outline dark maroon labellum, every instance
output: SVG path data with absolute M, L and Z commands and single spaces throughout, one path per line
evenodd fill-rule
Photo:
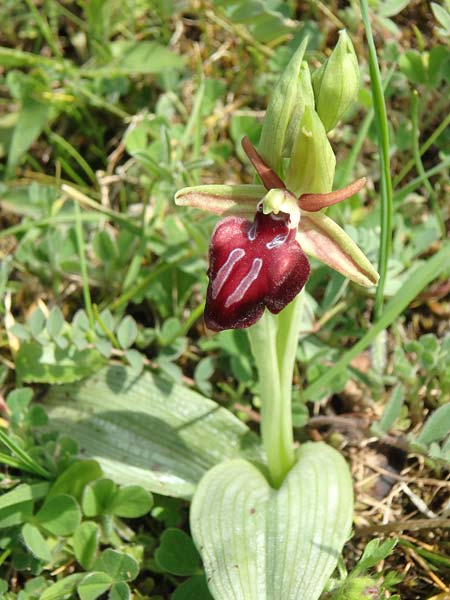
M 288 228 L 289 216 L 283 213 L 265 215 L 258 211 L 253 223 L 241 217 L 228 217 L 217 224 L 212 236 L 209 253 L 210 265 L 208 272 L 209 280 L 205 311 L 205 323 L 208 328 L 215 331 L 248 327 L 256 322 L 262 315 L 265 307 L 274 314 L 279 313 L 303 288 L 308 278 L 310 269 L 308 260 L 296 239 L 297 229 Z

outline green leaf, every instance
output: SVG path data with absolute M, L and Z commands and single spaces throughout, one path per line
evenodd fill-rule
M 140 352 L 134 349 L 129 349 L 124 352 L 124 355 L 131 367 L 134 371 L 137 376 L 142 372 L 144 365 L 145 356 Z
M 135 340 L 138 332 L 136 322 L 131 316 L 127 315 L 121 322 L 117 330 L 117 338 L 121 347 L 125 349 L 129 348 Z
M 85 570 L 91 569 L 97 554 L 99 544 L 100 534 L 99 526 L 95 522 L 89 521 L 85 521 L 78 526 L 75 531 L 73 537 L 73 547 L 76 559 Z
M 33 503 L 30 501 L 27 501 L 19 503 L 0 509 L 0 529 L 5 529 L 19 525 L 32 519 L 33 511 Z
M 105 230 L 101 230 L 95 233 L 92 243 L 93 247 L 97 256 L 106 264 L 110 264 L 112 260 L 116 259 L 118 255 L 117 247 L 114 242 L 110 234 Z
M 7 405 L 9 409 L 14 417 L 20 417 L 27 408 L 32 400 L 33 394 L 33 390 L 30 388 L 17 388 L 10 392 L 7 397 Z
M 447 36 L 450 35 L 450 12 L 440 5 L 435 2 L 431 2 L 431 8 L 435 18 L 439 22 Z
M 126 581 L 132 581 L 139 575 L 139 566 L 137 561 L 132 557 L 126 554 L 108 548 L 95 563 L 94 568 L 108 574 L 115 582 Z
M 32 555 L 46 563 L 50 563 L 52 559 L 50 550 L 45 540 L 37 527 L 26 522 L 21 531 L 23 540 L 27 548 L 32 554 Z
M 182 530 L 174 528 L 169 528 L 164 531 L 160 539 L 160 545 L 155 552 L 155 558 L 159 565 L 166 571 L 175 575 L 185 576 L 192 575 L 199 572 L 200 566 L 200 557 L 191 538 Z
M 153 499 L 151 494 L 141 486 L 135 486 L 128 486 L 120 488 L 116 493 L 111 504 L 111 512 L 115 515 L 125 518 L 136 518 L 147 514 L 153 506 Z
M 130 600 L 131 596 L 131 592 L 129 587 L 127 583 L 122 581 L 123 582 L 118 582 L 113 585 L 108 595 L 108 600 Z
M 352 575 L 360 574 L 377 565 L 381 561 L 388 557 L 392 552 L 398 540 L 392 539 L 387 540 L 381 544 L 379 539 L 373 539 L 367 543 L 362 556 L 358 562 L 352 573 Z
M 350 533 L 353 512 L 352 481 L 346 462 L 337 451 L 323 443 L 306 443 L 300 447 L 297 461 L 278 491 L 271 488 L 260 470 L 251 463 L 240 459 L 222 463 L 211 470 L 202 480 L 194 496 L 190 519 L 193 538 L 202 556 L 210 590 L 215 600 L 228 600 L 234 598 L 249 600 L 264 600 L 279 598 L 285 600 L 318 599 L 336 566 L 340 552 Z
M 93 377 L 76 384 L 51 387 L 44 402 L 50 418 L 47 427 L 71 437 L 78 442 L 85 456 L 98 460 L 106 476 L 121 484 L 136 484 L 156 493 L 189 498 L 201 477 L 214 465 L 226 459 L 235 457 L 245 450 L 254 458 L 259 455 L 259 440 L 239 419 L 210 400 L 182 386 L 169 383 L 146 371 L 138 379 L 133 369 L 115 366 L 103 370 Z
M 19 114 L 10 144 L 8 156 L 8 170 L 12 171 L 18 164 L 23 155 L 40 134 L 47 121 L 48 117 L 49 103 L 38 100 L 34 98 L 30 95 L 23 98 Z
M 401 54 L 399 60 L 399 66 L 401 71 L 412 83 L 420 85 L 421 84 L 425 84 L 427 80 L 427 72 L 422 58 L 422 54 L 415 50 L 410 50 Z
M 182 69 L 184 65 L 182 58 L 168 49 L 154 42 L 144 41 L 129 41 L 119 40 L 110 44 L 110 49 L 116 60 L 115 67 L 126 73 L 161 73 L 169 69 Z
M 100 478 L 104 475 L 97 461 L 93 460 L 79 461 L 69 466 L 56 480 L 53 484 L 48 494 L 48 499 L 59 494 L 69 494 L 74 497 L 77 501 L 80 501 L 84 489 L 89 482 Z
M 383 413 L 379 422 L 374 424 L 374 432 L 379 433 L 377 432 L 385 433 L 393 426 L 396 420 L 400 415 L 404 400 L 404 396 L 405 392 L 403 386 L 397 385 L 392 392 L 383 412 Z
M 45 326 L 46 321 L 45 316 L 40 308 L 36 308 L 27 320 L 27 324 L 33 336 L 38 336 L 43 330 Z
M 100 572 L 93 572 L 87 574 L 79 584 L 77 589 L 80 600 L 94 600 L 100 596 L 110 588 L 113 580 L 106 573 Z
M 439 441 L 450 433 L 450 403 L 440 407 L 432 413 L 425 423 L 421 431 L 416 439 L 417 443 L 428 445 L 434 442 Z
M 396 15 L 402 11 L 410 2 L 410 0 L 385 0 L 380 3 L 379 9 L 379 14 L 384 17 L 391 17 Z
M 212 597 L 208 590 L 206 580 L 204 575 L 196 575 L 179 585 L 176 590 L 171 596 L 171 600 L 212 600 Z
M 78 584 L 85 575 L 84 573 L 74 573 L 54 583 L 44 591 L 40 597 L 40 600 L 60 600 L 68 596 L 75 590 Z
M 52 307 L 52 309 L 47 320 L 47 331 L 51 337 L 56 338 L 61 332 L 63 328 L 64 324 L 64 318 L 62 313 L 58 306 Z
M 81 512 L 74 498 L 66 494 L 60 494 L 47 500 L 36 515 L 36 520 L 41 526 L 54 535 L 66 536 L 72 534 L 81 521 Z
M 16 356 L 16 370 L 18 378 L 22 381 L 27 382 L 52 383 L 64 383 L 76 381 L 88 376 L 100 368 L 104 364 L 104 360 L 96 350 L 88 349 L 78 351 L 72 346 L 65 349 L 61 349 L 53 343 L 48 343 L 44 346 L 35 341 L 22 343 Z
M 84 491 L 82 499 L 82 505 L 83 511 L 86 516 L 91 517 L 106 514 L 110 514 L 112 511 L 112 503 L 117 491 L 117 486 L 111 479 L 101 479 L 88 484 Z
M 29 501 L 34 501 L 45 497 L 49 488 L 49 484 L 45 482 L 30 485 L 28 484 L 20 484 L 12 490 L 0 496 L 0 510 L 13 505 Z

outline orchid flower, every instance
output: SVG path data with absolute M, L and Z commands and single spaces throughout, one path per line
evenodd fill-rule
M 249 327 L 259 320 L 266 307 L 272 314 L 277 314 L 294 299 L 304 286 L 311 271 L 306 253 L 320 260 L 358 284 L 369 287 L 377 283 L 378 275 L 368 260 L 347 234 L 320 210 L 353 196 L 365 185 L 365 177 L 341 189 L 327 193 L 305 193 L 297 197 L 267 164 L 251 143 L 246 136 L 242 142 L 243 148 L 264 185 L 209 185 L 183 188 L 176 193 L 175 200 L 178 205 L 192 206 L 208 212 L 227 216 L 217 224 L 212 234 L 209 252 L 208 288 L 205 309 L 205 325 L 212 331 Z

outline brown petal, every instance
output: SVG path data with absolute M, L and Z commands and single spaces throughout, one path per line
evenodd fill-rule
M 358 192 L 366 184 L 366 178 L 362 178 L 345 187 L 328 193 L 314 194 L 304 194 L 299 197 L 299 204 L 301 209 L 307 211 L 314 212 L 335 204 L 349 198 Z
M 258 174 L 267 190 L 274 189 L 285 189 L 285 185 L 275 172 L 271 169 L 259 154 L 247 136 L 245 136 L 242 140 L 241 144 L 244 151 Z

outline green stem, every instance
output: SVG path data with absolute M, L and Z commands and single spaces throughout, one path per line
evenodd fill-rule
M 259 375 L 261 406 L 261 435 L 264 449 L 266 454 L 271 484 L 276 488 L 280 487 L 286 475 L 296 460 L 294 455 L 290 389 L 292 380 L 292 371 L 288 374 L 287 361 L 281 362 L 278 350 L 281 344 L 281 340 L 278 336 L 278 318 L 266 311 L 260 321 L 248 330 L 252 350 L 257 366 Z M 286 329 L 284 328 L 284 334 L 286 338 Z M 286 322 L 290 319 L 286 315 Z
M 289 412 L 290 427 L 292 428 L 291 409 L 292 385 L 293 374 L 297 350 L 300 325 L 301 313 L 303 305 L 304 294 L 301 292 L 276 318 L 278 324 L 277 345 L 277 350 L 280 379 L 283 400 L 283 404 Z

